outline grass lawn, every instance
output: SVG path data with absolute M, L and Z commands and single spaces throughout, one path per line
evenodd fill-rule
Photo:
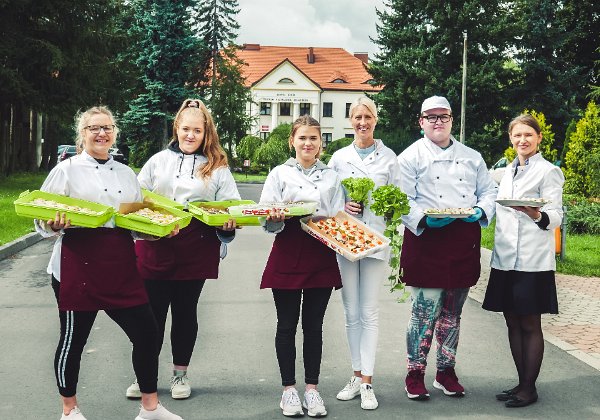
M 245 173 L 233 172 L 233 175 L 236 182 L 263 182 L 265 181 L 267 176 L 266 175 L 258 174 L 248 174 L 246 175 Z
M 0 218 L 2 227 L 0 230 L 0 246 L 26 234 L 34 231 L 32 219 L 18 216 L 15 212 L 13 203 L 18 197 L 20 193 L 26 190 L 34 190 L 39 189 L 47 175 L 44 171 L 40 173 L 28 173 L 14 174 L 8 177 L 0 177 Z
M 564 262 L 557 258 L 557 272 L 565 274 L 590 277 L 600 277 L 600 258 L 597 256 L 600 255 L 600 236 L 596 235 L 575 235 L 567 234 L 566 243 L 566 257 Z M 495 220 L 490 226 L 482 230 L 482 247 L 489 249 L 493 248 Z

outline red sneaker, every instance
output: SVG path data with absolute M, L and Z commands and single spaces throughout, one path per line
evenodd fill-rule
M 425 376 L 425 371 L 417 370 L 410 370 L 406 378 L 405 383 L 406 384 L 405 388 L 408 398 L 414 400 L 427 400 L 430 396 L 425 386 L 424 378 Z
M 437 389 L 439 389 L 443 391 L 445 395 L 456 397 L 461 397 L 465 395 L 465 391 L 462 385 L 459 383 L 453 367 L 450 367 L 443 370 L 438 370 L 436 376 L 433 386 Z

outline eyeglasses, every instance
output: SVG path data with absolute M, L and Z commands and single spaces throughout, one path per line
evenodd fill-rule
M 89 133 L 98 134 L 99 134 L 102 129 L 106 134 L 110 134 L 114 131 L 115 127 L 115 125 L 106 125 L 102 126 L 96 125 L 91 125 L 89 126 L 83 127 L 91 132 Z
M 438 120 L 442 122 L 442 123 L 446 123 L 450 121 L 452 118 L 452 116 L 448 114 L 442 114 L 440 115 L 424 115 L 420 117 L 424 119 L 425 119 L 430 123 L 435 124 Z

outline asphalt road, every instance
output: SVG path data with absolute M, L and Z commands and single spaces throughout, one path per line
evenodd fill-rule
M 550 344 L 546 345 L 545 358 L 538 384 L 539 402 L 527 408 L 508 409 L 494 399 L 495 392 L 512 385 L 515 374 L 510 356 L 502 317 L 482 310 L 476 302 L 469 299 L 464 309 L 457 372 L 468 394 L 460 400 L 446 397 L 431 386 L 435 372 L 432 354 L 426 380 L 432 396 L 429 402 L 409 401 L 404 393 L 405 361 L 404 335 L 409 313 L 408 304 L 398 304 L 382 283 L 381 292 L 380 334 L 374 386 L 381 407 L 373 412 L 361 411 L 359 399 L 345 402 L 335 400 L 335 395 L 351 375 L 340 292 L 334 293 L 327 312 L 324 327 L 324 350 L 319 389 L 329 409 L 328 418 L 361 419 L 423 418 L 498 419 L 512 418 L 585 419 L 600 418 L 600 375 L 597 371 Z M 245 227 L 238 234 L 221 266 L 220 279 L 207 282 L 198 307 L 200 330 L 189 374 L 194 389 L 189 400 L 173 401 L 169 395 L 170 352 L 167 338 L 161 356 L 159 391 L 162 402 L 170 409 L 187 419 L 283 419 L 278 406 L 281 388 L 274 348 L 275 312 L 270 290 L 259 290 L 260 277 L 273 239 L 259 228 Z M 0 355 L 0 420 L 59 419 L 61 407 L 53 375 L 52 362 L 58 335 L 57 309 L 45 269 L 51 252 L 52 240 L 43 240 L 10 258 L 0 261 Z M 78 395 L 81 408 L 88 419 L 132 419 L 137 415 L 139 403 L 125 399 L 124 392 L 133 378 L 130 357 L 130 345 L 125 335 L 105 314 L 100 313 L 83 356 Z M 242 185 L 239 190 L 244 198 L 257 200 L 261 185 Z M 302 383 L 301 333 L 298 338 L 297 380 Z

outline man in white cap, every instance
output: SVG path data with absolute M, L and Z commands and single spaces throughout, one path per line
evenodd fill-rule
M 406 391 L 409 398 L 415 400 L 428 400 L 429 396 L 424 380 L 426 364 L 434 333 L 437 345 L 437 373 L 433 386 L 449 396 L 464 396 L 464 388 L 459 382 L 454 369 L 460 326 L 460 315 L 470 287 L 476 283 L 480 274 L 480 251 L 481 227 L 487 226 L 494 215 L 497 186 L 488 173 L 484 160 L 478 152 L 458 142 L 451 134 L 453 118 L 449 102 L 445 97 L 433 96 L 423 101 L 419 122 L 425 136 L 416 141 L 398 156 L 401 172 L 401 190 L 409 196 L 410 212 L 402 218 L 405 229 L 401 261 L 403 281 L 411 287 L 411 315 L 407 331 L 408 374 L 406 378 Z M 437 215 L 429 216 L 426 209 L 437 209 Z

